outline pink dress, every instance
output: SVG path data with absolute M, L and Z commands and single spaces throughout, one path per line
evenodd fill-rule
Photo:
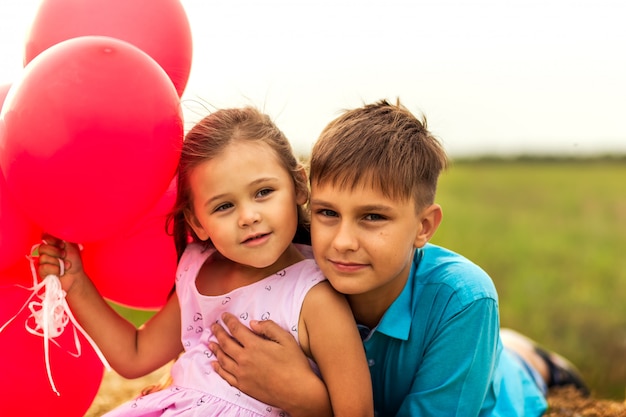
M 248 324 L 250 320 L 272 320 L 288 331 L 298 340 L 298 325 L 303 300 L 310 289 L 325 279 L 313 259 L 306 259 L 262 280 L 220 296 L 206 296 L 199 293 L 195 284 L 196 277 L 203 264 L 215 251 L 193 242 L 187 247 L 178 265 L 176 276 L 176 288 L 181 310 L 181 335 L 184 352 L 172 367 L 173 384 L 163 390 L 135 399 L 109 412 L 106 416 L 190 416 L 206 417 L 215 416 L 287 416 L 287 412 L 258 401 L 233 387 L 212 370 L 210 363 L 215 360 L 208 347 L 208 342 L 215 339 L 210 329 L 210 325 L 221 320 L 222 313 L 229 312 L 239 317 L 243 323 Z M 316 365 L 310 360 L 312 368 L 318 373 Z M 310 248 L 298 246 L 303 252 Z

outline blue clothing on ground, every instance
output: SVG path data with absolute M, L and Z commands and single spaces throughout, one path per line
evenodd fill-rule
M 504 349 L 499 334 L 499 320 L 497 292 L 491 279 L 481 268 L 460 255 L 439 246 L 428 244 L 423 248 L 416 250 L 409 278 L 402 292 L 387 310 L 376 328 L 368 331 L 364 341 L 373 384 L 376 416 L 382 417 L 393 416 L 491 416 L 496 417 L 541 416 L 547 408 L 546 399 L 522 364 Z

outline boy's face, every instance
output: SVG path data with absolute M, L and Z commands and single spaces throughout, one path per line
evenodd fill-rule
M 385 196 L 381 192 L 366 185 L 357 187 L 353 190 L 336 187 L 332 184 L 319 185 L 314 183 L 311 189 L 311 232 L 313 251 L 318 264 L 335 289 L 344 294 L 353 295 L 371 293 L 396 297 L 404 286 L 411 267 L 412 257 L 415 247 L 423 245 L 426 241 L 422 239 L 423 227 L 421 216 L 417 214 L 413 199 L 403 200 L 392 200 Z

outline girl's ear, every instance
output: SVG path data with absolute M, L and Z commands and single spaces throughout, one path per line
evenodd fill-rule
M 443 213 L 440 205 L 436 204 L 431 204 L 422 211 L 419 216 L 421 220 L 419 229 L 414 242 L 414 248 L 422 247 L 432 238 L 439 226 L 442 220 Z
M 197 218 L 194 213 L 189 210 L 184 210 L 184 214 L 186 222 L 187 222 L 195 233 L 197 237 L 203 241 L 210 239 L 208 234 L 199 222 Z
M 300 167 L 296 173 L 297 176 L 300 177 L 300 181 L 295 183 L 295 190 L 296 202 L 298 205 L 302 205 L 306 204 L 309 198 L 308 181 L 306 171 L 304 167 Z

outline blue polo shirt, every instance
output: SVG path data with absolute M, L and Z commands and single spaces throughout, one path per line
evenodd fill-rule
M 373 385 L 376 416 L 502 416 L 541 416 L 547 408 L 545 397 L 519 362 L 503 349 L 499 334 L 498 298 L 493 282 L 483 270 L 462 256 L 436 245 L 428 244 L 423 248 L 416 250 L 410 275 L 402 292 L 385 313 L 378 326 L 370 331 L 361 327 Z

